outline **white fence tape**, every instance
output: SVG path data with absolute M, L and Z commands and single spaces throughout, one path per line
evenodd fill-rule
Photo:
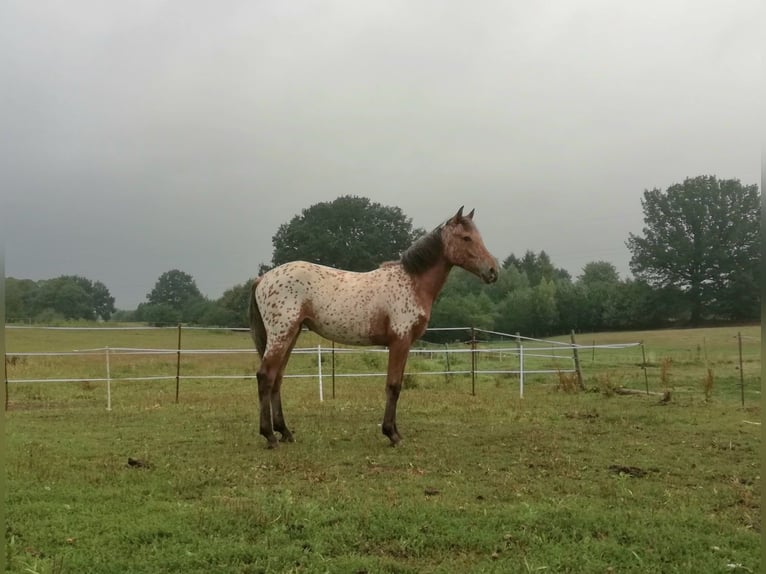
M 478 329 L 474 329 L 474 333 L 481 333 L 515 340 L 519 343 L 514 347 L 454 348 L 439 345 L 432 348 L 411 349 L 410 353 L 435 356 L 462 355 L 472 353 L 477 355 L 518 356 L 519 369 L 464 369 L 410 372 L 407 376 L 452 375 L 519 375 L 520 397 L 524 392 L 525 375 L 567 373 L 575 372 L 575 368 L 537 369 L 524 369 L 524 359 L 535 357 L 550 360 L 573 360 L 573 356 L 557 354 L 565 350 L 607 349 L 612 350 L 638 347 L 641 343 L 628 343 L 593 345 L 578 345 Z M 255 379 L 257 375 L 183 375 L 129 376 L 111 377 L 111 358 L 127 355 L 167 355 L 184 356 L 199 355 L 256 354 L 255 348 L 182 349 L 162 348 L 104 347 L 60 352 L 7 352 L 6 357 L 72 357 L 105 356 L 106 377 L 54 378 L 31 378 L 7 379 L 5 383 L 62 383 L 107 382 L 107 409 L 111 411 L 111 381 L 120 381 L 215 380 L 242 380 Z M 380 353 L 388 353 L 386 348 L 323 348 L 319 344 L 315 347 L 293 349 L 294 354 L 317 354 L 317 373 L 286 374 L 284 378 L 319 378 L 319 400 L 324 401 L 322 363 L 322 355 L 338 355 Z M 170 327 L 38 327 L 22 325 L 5 325 L 11 329 L 30 329 L 90 331 L 145 330 L 178 329 L 177 325 Z M 332 378 L 353 378 L 386 377 L 386 372 L 360 373 L 334 373 Z M 182 327 L 186 329 L 240 331 L 248 331 L 248 329 L 229 328 L 211 329 L 206 328 Z M 433 328 L 428 331 L 471 331 L 467 328 Z M 527 341 L 537 345 L 528 347 L 521 345 L 521 341 Z M 487 340 L 475 342 L 487 344 Z

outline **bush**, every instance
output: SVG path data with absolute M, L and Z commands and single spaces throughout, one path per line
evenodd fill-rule
M 157 304 L 141 304 L 136 311 L 136 319 L 148 323 L 153 326 L 175 325 L 181 322 L 181 312 L 169 305 L 164 303 Z

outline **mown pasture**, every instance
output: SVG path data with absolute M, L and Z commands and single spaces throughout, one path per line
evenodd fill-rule
M 403 446 L 390 449 L 379 427 L 385 397 L 381 377 L 338 378 L 334 399 L 325 376 L 325 401 L 319 403 L 316 379 L 290 379 L 284 384 L 285 413 L 298 441 L 269 452 L 258 434 L 256 383 L 242 378 L 181 380 L 180 402 L 175 403 L 175 381 L 112 382 L 112 411 L 106 411 L 105 382 L 53 383 L 11 383 L 6 425 L 7 509 L 6 552 L 11 572 L 760 572 L 760 333 L 757 327 L 577 335 L 579 344 L 644 341 L 650 391 L 671 390 L 671 401 L 662 403 L 657 395 L 617 395 L 617 387 L 645 389 L 641 349 L 582 351 L 581 356 L 588 392 L 576 392 L 568 375 L 528 376 L 524 399 L 519 398 L 517 376 L 479 375 L 473 397 L 469 375 L 417 375 L 421 371 L 444 368 L 444 353 L 413 357 L 398 414 Z M 176 348 L 176 331 L 68 331 L 6 330 L 7 352 L 62 351 L 108 347 Z M 9 378 L 104 377 L 104 356 L 97 354 L 80 357 L 10 357 Z M 183 355 L 182 375 L 253 375 L 254 355 Z M 175 355 L 111 356 L 111 376 L 175 375 Z M 246 333 L 184 331 L 184 349 L 252 348 Z M 383 369 L 384 354 L 355 354 L 335 357 L 338 372 L 369 372 Z M 317 355 L 295 355 L 289 372 L 316 373 Z M 743 334 L 745 408 L 741 405 L 736 332 Z M 512 356 L 480 355 L 480 369 L 501 366 Z M 540 357 L 538 365 L 569 367 L 568 360 Z M 471 355 L 452 358 L 451 369 L 463 369 Z M 309 333 L 298 345 L 312 348 L 320 341 Z

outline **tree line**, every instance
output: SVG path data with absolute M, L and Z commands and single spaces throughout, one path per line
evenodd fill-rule
M 591 261 L 575 279 L 564 269 L 556 267 L 545 251 L 509 255 L 503 260 L 497 283 L 485 286 L 463 270 L 454 270 L 432 310 L 431 327 L 470 326 L 532 336 L 547 336 L 575 330 L 579 332 L 657 328 L 672 325 L 697 325 L 707 322 L 756 322 L 760 316 L 760 193 L 756 185 L 743 185 L 737 180 L 719 180 L 713 176 L 697 176 L 665 189 L 646 190 L 641 201 L 645 225 L 641 234 L 630 233 L 626 242 L 632 254 L 630 265 L 633 278 L 620 278 L 615 266 L 607 261 Z M 31 320 L 42 323 L 71 320 L 138 321 L 157 325 L 182 323 L 231 327 L 247 326 L 246 310 L 252 278 L 230 288 L 217 300 L 207 298 L 199 291 L 192 276 L 175 268 L 162 274 L 137 309 L 117 311 L 106 285 L 75 275 L 40 281 L 6 278 L 6 317 L 10 320 Z M 425 231 L 414 227 L 400 208 L 381 205 L 363 197 L 342 196 L 333 201 L 314 204 L 279 227 L 273 238 L 273 261 L 261 264 L 258 274 L 283 263 L 299 259 L 356 271 L 367 271 L 387 260 L 394 260 Z
M 246 326 L 245 310 L 247 305 L 250 281 L 229 288 L 219 299 L 211 299 L 201 294 L 192 275 L 176 269 L 162 273 L 146 296 L 146 301 L 139 304 L 135 310 L 117 310 L 114 305 L 114 299 L 104 285 L 79 276 L 62 276 L 52 279 L 37 281 L 25 279 L 6 278 L 6 321 L 11 322 L 27 322 L 50 324 L 81 320 L 88 321 L 143 322 L 153 325 L 172 325 L 183 323 L 196 325 L 234 327 Z M 96 286 L 89 290 L 87 285 Z

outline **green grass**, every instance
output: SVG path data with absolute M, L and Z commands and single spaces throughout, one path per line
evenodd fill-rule
M 287 380 L 284 388 L 285 414 L 298 442 L 268 452 L 258 432 L 256 388 L 252 380 L 182 380 L 181 402 L 175 404 L 175 382 L 112 382 L 113 410 L 106 412 L 104 383 L 11 384 L 11 408 L 7 415 L 7 556 L 11 572 L 206 572 L 662 572 L 760 572 L 760 426 L 748 423 L 760 422 L 759 340 L 747 339 L 745 371 L 748 392 L 745 410 L 739 406 L 736 329 L 578 335 L 578 343 L 645 340 L 651 390 L 672 386 L 673 400 L 661 405 L 656 396 L 617 396 L 604 392 L 564 392 L 556 375 L 530 377 L 521 401 L 515 376 L 479 376 L 475 396 L 470 395 L 470 376 L 415 376 L 415 383 L 400 398 L 399 425 L 405 440 L 400 448 L 390 449 L 379 427 L 384 402 L 383 381 L 377 378 L 338 379 L 336 398 L 318 402 L 315 379 Z M 49 332 L 8 330 L 7 351 L 132 346 L 175 347 L 175 331 L 147 331 L 126 344 L 127 332 Z M 612 384 L 644 388 L 640 349 L 582 355 L 587 387 L 607 391 Z M 205 356 L 184 368 L 206 372 L 253 373 L 253 356 Z M 190 331 L 187 348 L 250 347 L 246 335 Z M 706 401 L 702 386 L 706 365 L 696 346 L 704 340 L 715 379 L 710 400 Z M 357 355 L 340 357 L 348 369 L 373 370 L 379 360 Z M 42 367 L 30 358 L 8 374 L 18 378 L 16 369 L 64 375 L 57 363 Z M 443 357 L 412 359 L 411 372 L 443 363 Z M 293 370 L 316 371 L 316 357 L 297 356 Z M 672 358 L 668 381 L 660 381 L 659 365 L 664 357 Z M 63 367 L 96 371 L 103 364 L 101 356 L 92 365 Z M 169 366 L 158 363 L 131 367 L 137 372 Z M 148 463 L 147 469 L 128 466 L 128 456 Z M 481 356 L 480 367 L 502 359 Z M 742 328 L 743 335 L 757 337 L 757 328 Z

